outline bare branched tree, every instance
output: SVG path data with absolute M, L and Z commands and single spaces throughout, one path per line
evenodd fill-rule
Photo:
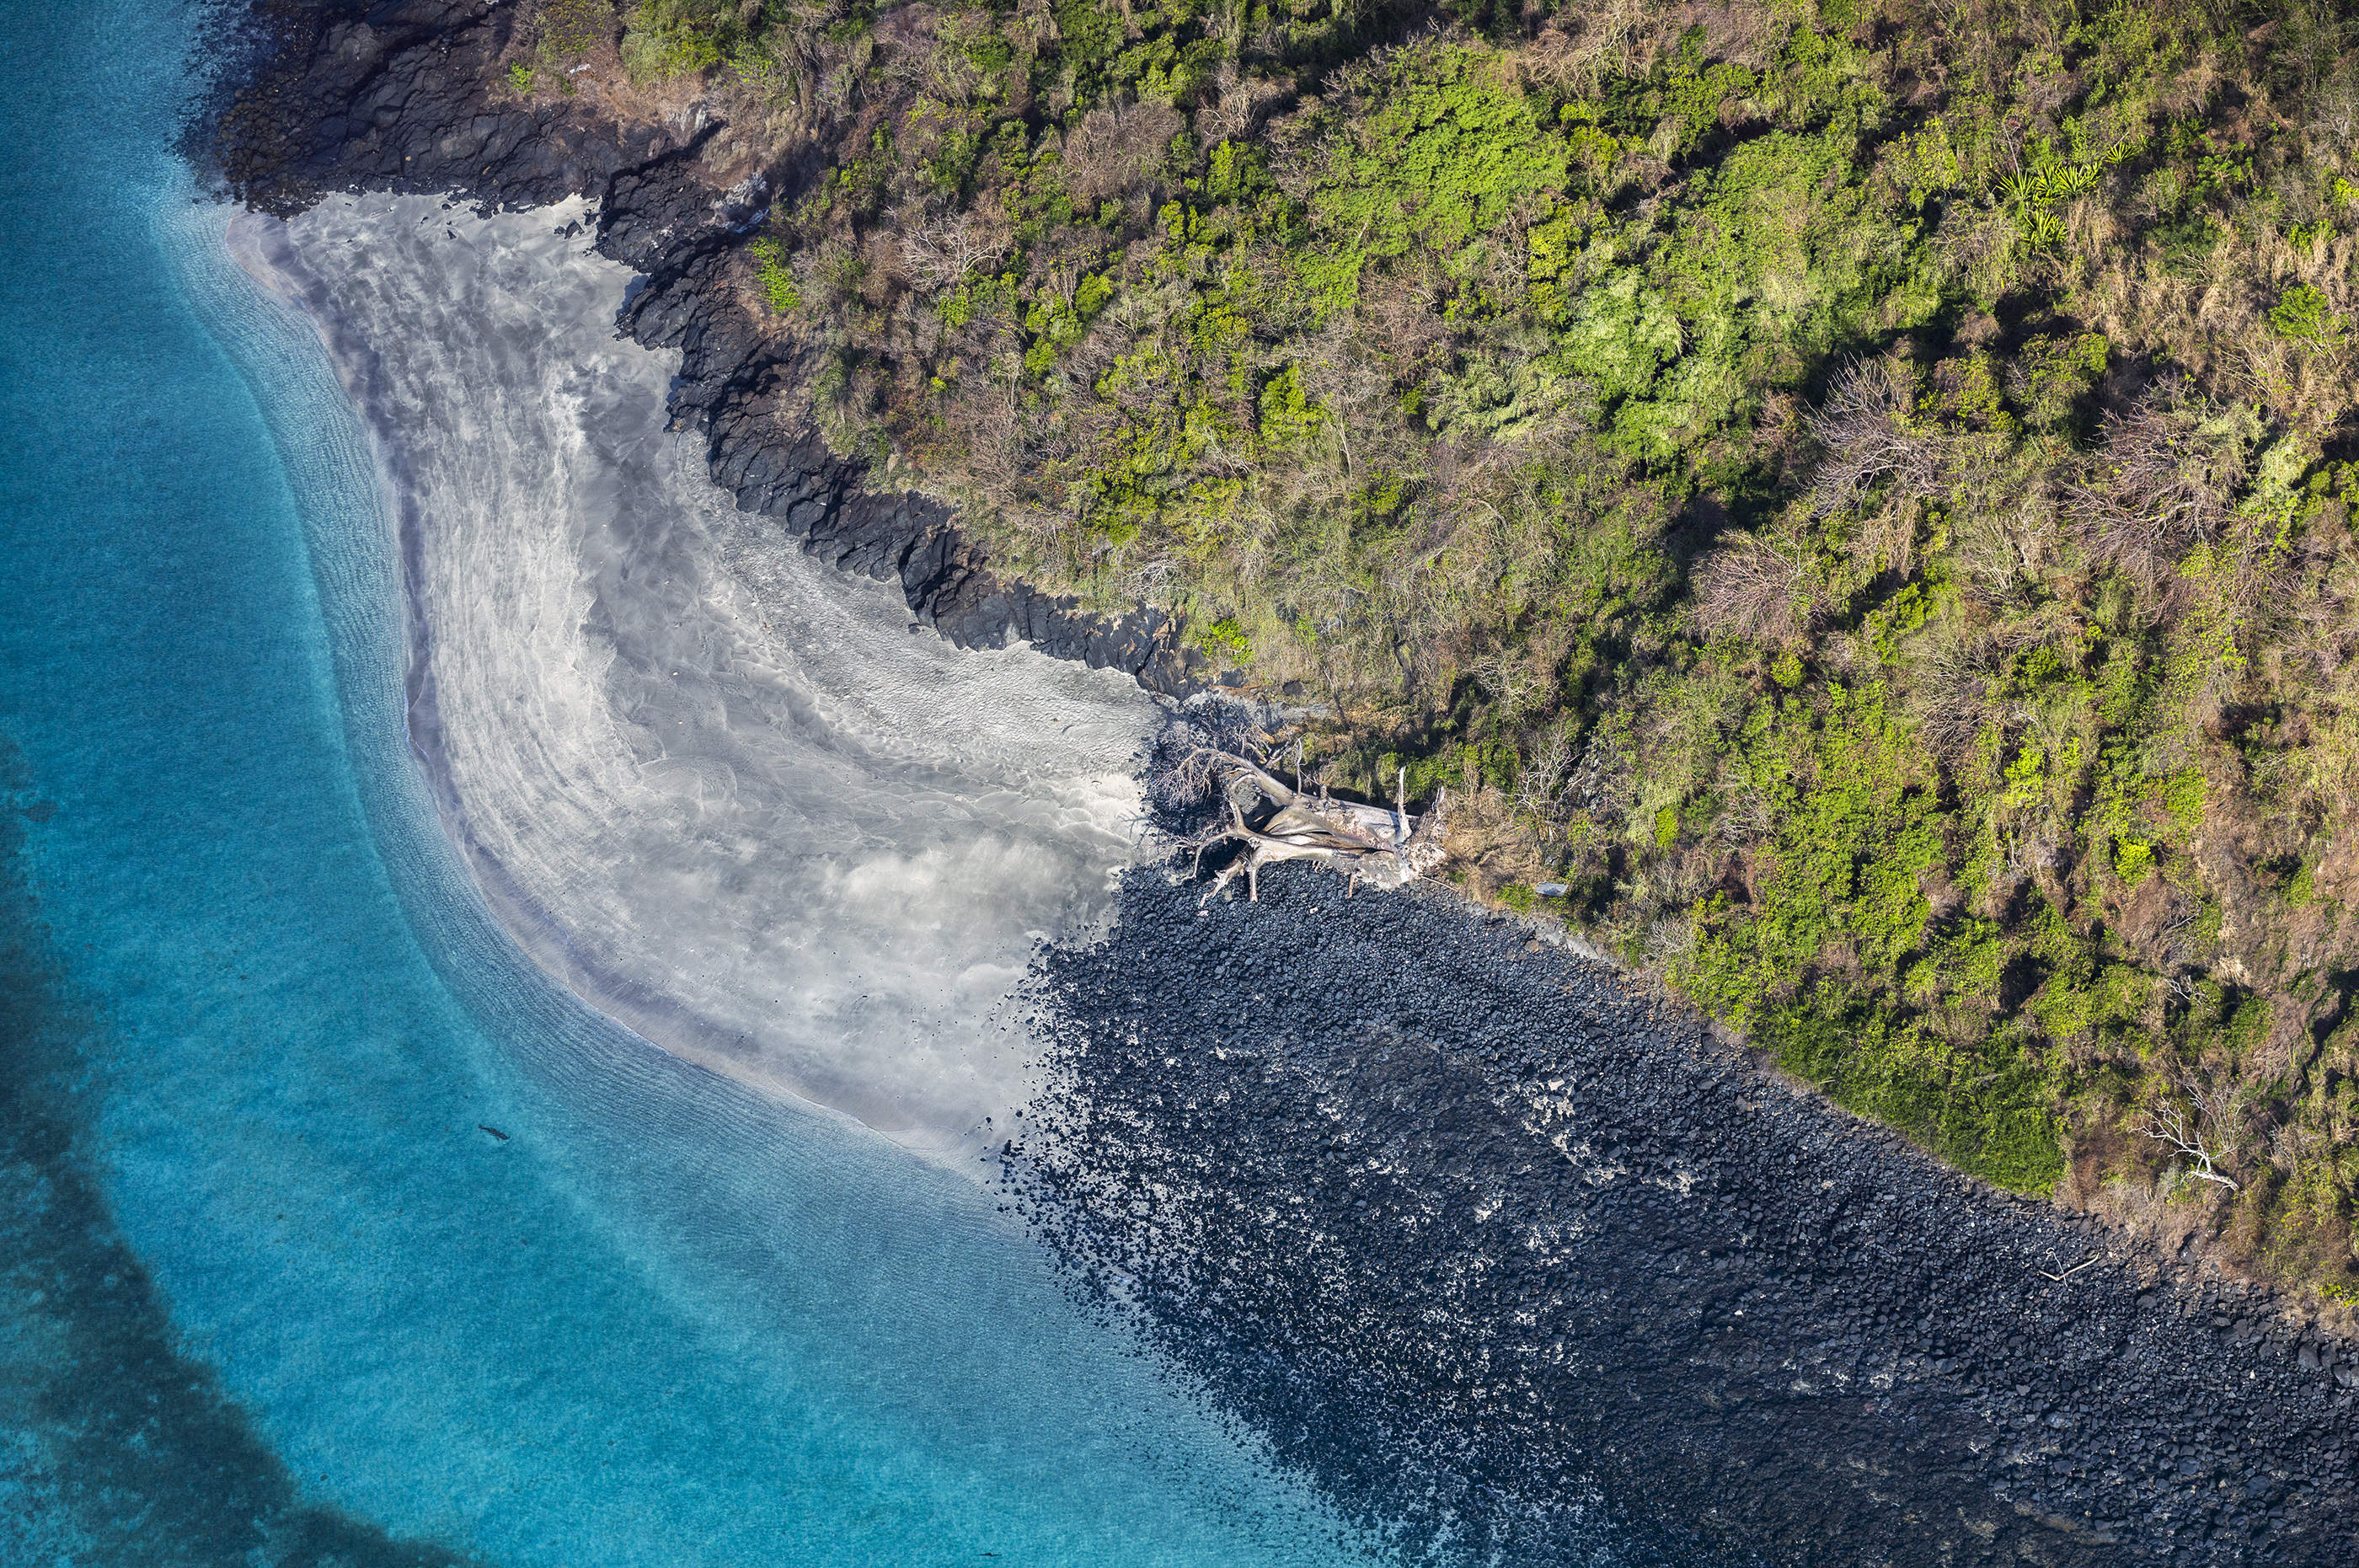
M 1952 765 L 1964 756 L 1994 716 L 1988 694 L 1995 670 L 1995 650 L 1986 644 L 1951 643 L 1940 644 L 1931 653 L 1910 691 L 1922 739 L 1940 759 Z
M 1544 824 L 1544 832 L 1551 834 L 1565 814 L 1564 796 L 1574 760 L 1568 726 L 1559 725 L 1517 774 L 1511 798 L 1512 808 L 1518 813 Z
M 1910 419 L 1916 389 L 1908 370 L 1890 359 L 1854 362 L 1838 373 L 1821 407 L 1806 417 L 1806 423 L 1824 452 L 1812 485 L 1812 506 L 1821 515 L 1854 506 L 1878 485 L 1888 482 L 1902 498 L 1930 495 L 1939 487 L 1942 472 L 1942 444 L 1937 434 L 1918 429 Z
M 1646 937 L 1646 950 L 1649 963 L 1659 967 L 1690 952 L 1695 944 L 1695 924 L 1691 916 L 1682 910 L 1674 910 L 1658 916 L 1650 921 Z
M 2234 1151 L 2234 1099 L 2230 1090 L 2217 1085 L 2207 1087 L 2190 1078 L 2180 1076 L 2147 1112 L 2141 1128 L 2145 1135 L 2194 1163 L 2189 1174 L 2234 1192 L 2240 1184 L 2217 1168 L 2217 1162 L 2232 1159 Z
M 1007 225 L 989 213 L 962 210 L 919 222 L 905 222 L 900 256 L 910 277 L 929 292 L 953 287 L 1004 255 L 1012 236 Z
M 1195 118 L 1195 133 L 1207 145 L 1224 139 L 1238 139 L 1252 134 L 1289 95 L 1284 86 L 1257 76 L 1241 78 L 1235 64 L 1225 62 L 1217 69 L 1214 81 L 1216 94 L 1199 107 Z
M 2172 382 L 2150 388 L 2128 412 L 2107 417 L 2103 442 L 2091 473 L 2065 488 L 2065 508 L 2098 558 L 2147 572 L 2216 536 L 2233 515 L 2235 495 L 2250 472 L 2246 440 L 2240 426 Z
M 1491 702 L 1512 712 L 1520 708 L 1529 695 L 1533 686 L 1546 672 L 1533 670 L 1524 648 L 1509 647 L 1492 649 L 1468 659 L 1464 672 Z
M 1738 637 L 1770 646 L 1788 644 L 1805 629 L 1815 610 L 1815 597 L 1809 585 L 1806 561 L 1798 547 L 1749 535 L 1740 535 L 1704 558 L 1697 567 L 1695 593 L 1698 616 L 1706 633 Z

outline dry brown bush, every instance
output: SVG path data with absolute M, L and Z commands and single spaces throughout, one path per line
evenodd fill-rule
M 1258 76 L 1241 79 L 1234 63 L 1223 63 L 1215 74 L 1215 95 L 1195 111 L 1195 129 L 1200 141 L 1208 146 L 1251 136 L 1290 94 L 1284 85 Z
M 1180 114 L 1168 104 L 1153 102 L 1122 106 L 1102 106 L 1090 110 L 1065 138 L 1063 166 L 1068 191 L 1078 200 L 1095 201 L 1122 195 L 1146 182 L 1161 163 L 1171 139 L 1186 127 Z
M 1428 371 L 1447 363 L 1453 330 L 1437 308 L 1439 291 L 1431 278 L 1414 272 L 1383 272 L 1364 279 L 1361 313 L 1370 327 L 1369 336 L 1382 353 L 1366 355 L 1371 364 L 1384 365 L 1397 383 L 1413 382 Z
M 1812 483 L 1812 506 L 1821 515 L 1851 508 L 1880 485 L 1889 482 L 1901 499 L 1930 495 L 1940 485 L 1943 467 L 1941 443 L 1936 435 L 1915 428 L 1910 417 L 1915 393 L 1914 379 L 1903 366 L 1889 359 L 1854 362 L 1837 374 L 1821 406 L 1806 418 L 1809 428 L 1825 453 Z
M 1641 0 L 1606 0 L 1585 8 L 1587 15 L 1565 18 L 1541 32 L 1523 52 L 1519 64 L 1533 80 L 1549 87 L 1593 94 L 1605 80 L 1628 73 L 1648 49 L 1647 36 L 1653 27 L 1654 10 Z
M 1772 647 L 1793 641 L 1808 625 L 1813 607 L 1804 557 L 1798 548 L 1750 535 L 1740 535 L 1704 558 L 1696 570 L 1695 601 L 1700 623 L 1708 634 L 1733 636 Z

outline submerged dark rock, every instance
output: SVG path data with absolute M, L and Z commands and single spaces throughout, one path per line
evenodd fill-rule
M 1135 1314 L 1151 1341 L 1352 1508 L 1446 1562 L 1712 1563 L 2345 1563 L 2359 1519 L 2359 1406 L 2318 1345 L 2277 1325 L 2267 1299 L 2228 1280 L 2165 1270 L 2093 1223 L 1977 1186 L 1892 1136 L 1789 1088 L 1680 1016 L 1625 991 L 1611 975 L 1441 896 L 1344 899 L 1333 877 L 1289 866 L 1265 878 L 1262 901 L 1197 908 L 1196 890 L 1134 872 L 1112 941 L 1048 954 L 1036 980 L 1052 1076 L 1006 1166 L 1015 1200 L 1089 1290 Z
M 789 162 L 723 192 L 706 180 L 695 156 L 720 126 L 707 120 L 682 125 L 616 125 L 571 103 L 524 103 L 495 93 L 495 63 L 518 21 L 515 5 L 477 0 L 392 0 L 377 5 L 279 5 L 259 12 L 274 39 L 254 81 L 221 109 L 212 152 L 233 192 L 258 209 L 290 216 L 339 190 L 448 194 L 494 208 L 545 205 L 578 193 L 598 202 L 593 248 L 642 274 L 618 317 L 618 331 L 646 346 L 682 353 L 669 409 L 676 426 L 703 433 L 712 475 L 745 510 L 777 518 L 808 552 L 845 571 L 899 584 L 914 616 L 963 648 L 1027 642 L 1050 655 L 1128 673 L 1148 690 L 1179 696 L 1201 687 L 1171 618 L 1147 606 L 1113 618 L 995 572 L 940 503 L 914 493 L 872 488 L 869 465 L 832 454 L 787 397 L 813 369 L 763 330 L 728 279 L 729 262 L 758 228 L 767 197 L 790 198 L 817 170 Z

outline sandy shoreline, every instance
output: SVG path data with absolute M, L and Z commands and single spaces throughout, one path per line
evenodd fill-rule
M 295 250 L 286 223 L 247 212 L 234 219 L 226 237 L 233 258 L 258 285 L 299 311 L 318 333 L 339 379 L 369 432 L 402 561 L 406 601 L 403 621 L 408 652 L 404 709 L 409 753 L 420 768 L 444 831 L 455 843 L 498 922 L 535 964 L 589 1004 L 673 1055 L 801 1101 L 814 1110 L 857 1120 L 855 1114 L 828 1105 L 802 1085 L 745 1073 L 740 1064 L 699 1040 L 693 1023 L 655 995 L 591 966 L 550 913 L 529 897 L 472 828 L 451 776 L 433 676 L 431 616 L 421 594 L 421 516 L 400 477 L 405 454 L 396 419 L 370 394 L 378 358 L 375 347 L 337 308 L 328 284 Z

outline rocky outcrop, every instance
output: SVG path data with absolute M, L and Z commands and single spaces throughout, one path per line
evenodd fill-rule
M 2256 1288 L 2159 1258 L 2092 1221 L 1993 1192 L 1771 1075 L 1601 970 L 1442 898 L 1345 898 L 1332 875 L 1288 866 L 1264 875 L 1260 902 L 1212 905 L 1149 867 L 1126 877 L 1114 940 L 1050 951 L 1034 1000 L 1050 1044 L 1047 1089 L 1005 1151 L 1011 1200 L 1100 1297 L 1139 1319 L 1152 1342 L 1408 1560 L 1500 1563 L 1876 1565 L 2348 1564 L 2359 1520 L 2359 1373 L 2349 1347 Z
M 668 127 L 602 123 L 574 101 L 538 103 L 495 101 L 491 85 L 518 19 L 513 0 L 397 0 L 375 5 L 280 0 L 258 13 L 270 36 L 264 65 L 219 111 L 212 142 L 220 171 L 241 201 L 284 217 L 303 210 L 332 191 L 364 189 L 419 193 L 460 192 L 503 205 L 537 205 L 603 191 L 614 179 L 679 153 L 683 140 Z
M 761 172 L 727 192 L 703 178 L 696 157 L 716 125 L 619 125 L 574 102 L 523 102 L 495 89 L 517 16 L 509 0 L 393 0 L 375 6 L 291 5 L 267 12 L 267 63 L 220 109 L 212 153 L 232 191 L 253 206 L 287 216 L 339 190 L 446 193 L 493 206 L 542 206 L 578 193 L 597 201 L 595 248 L 643 275 L 618 318 L 618 329 L 646 346 L 681 352 L 669 411 L 677 426 L 703 433 L 712 474 L 745 510 L 777 518 L 808 552 L 842 569 L 899 583 L 914 617 L 963 648 L 995 648 L 1025 641 L 1053 656 L 1125 671 L 1151 691 L 1180 696 L 1201 688 L 1201 656 L 1180 647 L 1178 624 L 1149 607 L 1111 618 L 997 572 L 939 501 L 874 486 L 867 464 L 832 454 L 788 395 L 810 372 L 748 311 L 730 280 L 730 263 L 776 197 L 791 194 L 812 171 L 793 163 Z

